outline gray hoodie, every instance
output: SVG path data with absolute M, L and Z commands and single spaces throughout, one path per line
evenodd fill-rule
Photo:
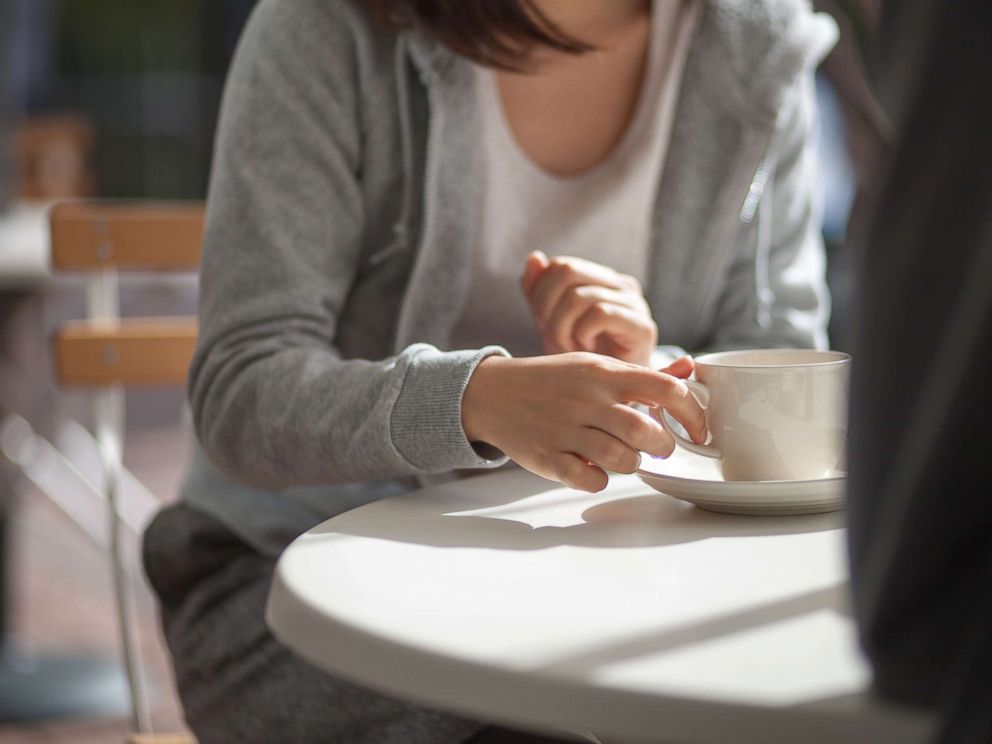
M 417 29 L 397 34 L 375 23 L 362 3 L 348 0 L 261 0 L 245 32 L 226 87 L 210 192 L 201 285 L 201 340 L 190 372 L 189 395 L 200 448 L 184 488 L 185 501 L 218 518 L 260 550 L 276 553 L 295 535 L 331 515 L 457 469 L 498 466 L 475 452 L 461 429 L 461 396 L 479 360 L 502 349 L 451 350 L 448 338 L 468 292 L 480 166 L 473 136 L 477 111 L 471 65 Z M 657 192 L 652 223 L 652 256 L 645 292 L 664 342 L 693 350 L 762 346 L 823 346 L 828 309 L 815 198 L 813 69 L 836 39 L 836 26 L 801 0 L 697 0 L 705 4 L 687 59 L 668 158 Z

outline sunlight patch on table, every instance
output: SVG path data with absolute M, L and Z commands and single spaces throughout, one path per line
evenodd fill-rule
M 858 649 L 850 621 L 833 611 L 825 609 L 695 644 L 599 667 L 589 675 L 601 684 L 642 690 L 648 688 L 670 695 L 770 706 L 799 705 L 863 690 L 869 683 L 869 670 Z

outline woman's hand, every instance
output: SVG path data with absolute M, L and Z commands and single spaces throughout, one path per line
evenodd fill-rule
M 469 382 L 462 401 L 462 424 L 469 441 L 490 443 L 530 472 L 581 490 L 595 492 L 604 489 L 608 481 L 607 471 L 635 473 L 642 451 L 655 456 L 670 456 L 676 443 L 656 420 L 627 404 L 634 403 L 666 408 L 686 429 L 695 442 L 703 443 L 707 437 L 703 411 L 681 378 L 690 375 L 694 367 L 691 358 L 683 357 L 662 372 L 599 355 L 586 353 L 567 353 L 559 355 L 514 359 L 494 355 L 481 361 Z
M 649 366 L 651 354 L 657 343 L 658 331 L 637 279 L 585 259 L 570 257 L 549 258 L 537 250 L 527 257 L 521 285 L 542 338 L 545 354 L 579 351 L 591 351 L 643 366 Z

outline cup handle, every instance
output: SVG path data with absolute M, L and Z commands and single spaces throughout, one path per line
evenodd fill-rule
M 723 455 L 718 448 L 709 444 L 698 444 L 688 439 L 677 432 L 674 427 L 671 416 L 666 409 L 655 408 L 655 417 L 666 431 L 674 438 L 678 445 L 689 451 L 709 458 L 720 459 Z M 690 392 L 704 409 L 708 407 L 710 399 L 710 391 L 705 385 L 693 380 L 684 380 Z

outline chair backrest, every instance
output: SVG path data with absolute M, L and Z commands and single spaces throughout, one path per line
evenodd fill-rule
M 94 194 L 96 179 L 93 165 L 96 141 L 96 130 L 93 122 L 84 114 L 76 112 L 61 112 L 28 117 L 14 130 L 13 151 L 19 181 L 15 186 L 14 192 L 20 199 L 49 201 L 55 199 L 86 198 Z
M 173 204 L 71 202 L 55 205 L 51 212 L 51 253 L 53 270 L 88 273 L 88 318 L 64 324 L 55 335 L 56 369 L 61 383 L 93 386 L 114 385 L 183 385 L 196 340 L 197 328 L 194 318 L 120 318 L 117 290 L 117 271 L 161 272 L 190 272 L 199 266 L 204 225 L 204 210 L 202 204 Z
M 63 324 L 55 333 L 54 346 L 57 372 L 61 383 L 93 386 L 94 426 L 105 477 L 107 505 L 111 513 L 110 547 L 122 649 L 131 692 L 133 728 L 139 733 L 150 733 L 151 724 L 141 667 L 130 573 L 122 553 L 120 506 L 123 479 L 124 387 L 128 385 L 183 385 L 197 338 L 196 318 L 121 318 L 118 271 L 162 272 L 193 271 L 199 264 L 204 226 L 204 207 L 199 204 L 160 204 L 93 202 L 74 202 L 55 205 L 51 212 L 51 252 L 53 269 L 87 273 L 87 318 Z

